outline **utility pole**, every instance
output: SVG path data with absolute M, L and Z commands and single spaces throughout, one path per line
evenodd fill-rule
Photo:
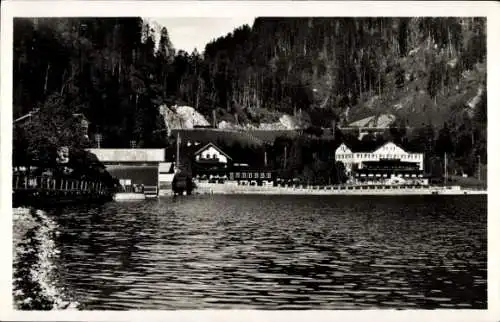
M 287 161 L 287 147 L 285 144 L 284 151 L 284 169 L 286 169 Z
M 177 143 L 176 160 L 176 166 L 179 171 L 180 163 L 180 134 L 178 131 L 177 136 Z
M 479 154 L 478 157 L 478 180 L 481 180 L 481 159 Z
M 447 182 L 447 155 L 445 151 L 444 156 L 444 168 L 445 182 L 445 186 Z
M 102 138 L 101 134 L 96 134 L 95 138 L 97 143 L 97 148 L 99 149 L 101 146 L 101 142 Z

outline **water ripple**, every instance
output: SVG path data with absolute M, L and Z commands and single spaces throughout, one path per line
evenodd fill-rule
M 404 197 L 194 196 L 189 198 L 123 203 L 112 203 L 96 208 L 65 208 L 54 211 L 53 215 L 61 230 L 57 238 L 58 247 L 61 251 L 59 264 L 60 278 L 76 294 L 87 309 L 191 309 L 195 308 L 296 309 L 443 308 L 486 308 L 486 198 L 481 196 L 455 197 Z

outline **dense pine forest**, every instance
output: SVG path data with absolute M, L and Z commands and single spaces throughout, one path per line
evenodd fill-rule
M 176 51 L 165 28 L 155 29 L 141 18 L 38 18 L 34 19 L 15 19 L 13 76 L 14 86 L 14 119 L 38 107 L 51 126 L 43 124 L 30 128 L 30 135 L 18 132 L 14 140 L 14 150 L 32 153 L 22 158 L 40 158 L 41 150 L 63 143 L 79 149 L 89 143 L 76 138 L 65 120 L 73 113 L 82 113 L 90 122 L 90 144 L 94 144 L 96 132 L 102 135 L 101 147 L 128 147 L 132 141 L 139 147 L 167 147 L 171 142 L 165 132 L 166 125 L 159 111 L 159 106 L 189 105 L 210 120 L 215 113 L 218 120 L 243 124 L 274 122 L 284 113 L 295 116 L 310 128 L 344 126 L 363 117 L 388 113 L 396 115 L 396 124 L 381 138 L 370 134 L 362 139 L 366 144 L 386 138 L 427 154 L 427 168 L 441 167 L 443 154 L 448 152 L 450 172 L 474 174 L 480 161 L 486 164 L 486 20 L 481 18 L 257 18 L 252 26 L 245 25 L 206 45 L 203 53 Z M 253 148 L 251 155 L 256 158 L 265 149 L 269 149 L 271 163 L 283 165 L 282 145 L 290 144 L 294 152 L 286 166 L 295 174 L 312 172 L 313 177 L 324 178 L 323 171 L 334 171 L 330 163 L 331 153 L 341 141 L 359 142 L 353 137 L 335 130 L 336 136 L 329 142 L 319 134 L 294 140 L 281 138 L 269 146 Z

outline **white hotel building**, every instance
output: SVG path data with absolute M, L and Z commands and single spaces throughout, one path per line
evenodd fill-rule
M 335 160 L 343 163 L 345 167 L 347 176 L 352 176 L 353 171 L 362 169 L 366 166 L 366 162 L 370 163 L 384 161 L 401 162 L 407 164 L 412 164 L 417 166 L 420 171 L 424 170 L 424 153 L 413 153 L 405 151 L 404 149 L 392 142 L 388 142 L 372 151 L 354 151 L 343 143 L 335 150 Z

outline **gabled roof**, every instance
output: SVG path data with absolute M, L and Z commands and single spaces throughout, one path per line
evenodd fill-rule
M 338 146 L 345 145 L 352 152 L 373 152 L 379 148 L 387 143 L 381 144 L 377 142 L 358 141 L 360 142 L 358 142 L 353 143 L 349 144 L 345 142 L 341 143 L 342 144 Z
M 389 141 L 387 142 L 374 151 L 375 152 L 377 152 L 381 150 L 385 147 L 389 145 L 395 147 L 397 152 L 402 152 L 407 153 L 408 151 L 400 146 L 391 141 Z
M 199 154 L 203 151 L 210 147 L 212 147 L 218 151 L 221 154 L 227 157 L 227 158 L 232 160 L 232 158 L 218 147 L 214 144 L 213 143 L 209 143 L 207 144 L 201 148 L 197 150 L 194 154 L 195 155 Z
M 395 143 L 392 141 L 387 141 L 382 143 L 378 142 L 368 141 L 360 141 L 359 143 L 351 145 L 345 143 L 341 143 L 343 144 L 350 149 L 353 153 L 360 152 L 373 153 L 382 147 L 390 143 L 395 145 L 396 146 L 409 153 L 419 153 L 414 151 L 413 150 Z

